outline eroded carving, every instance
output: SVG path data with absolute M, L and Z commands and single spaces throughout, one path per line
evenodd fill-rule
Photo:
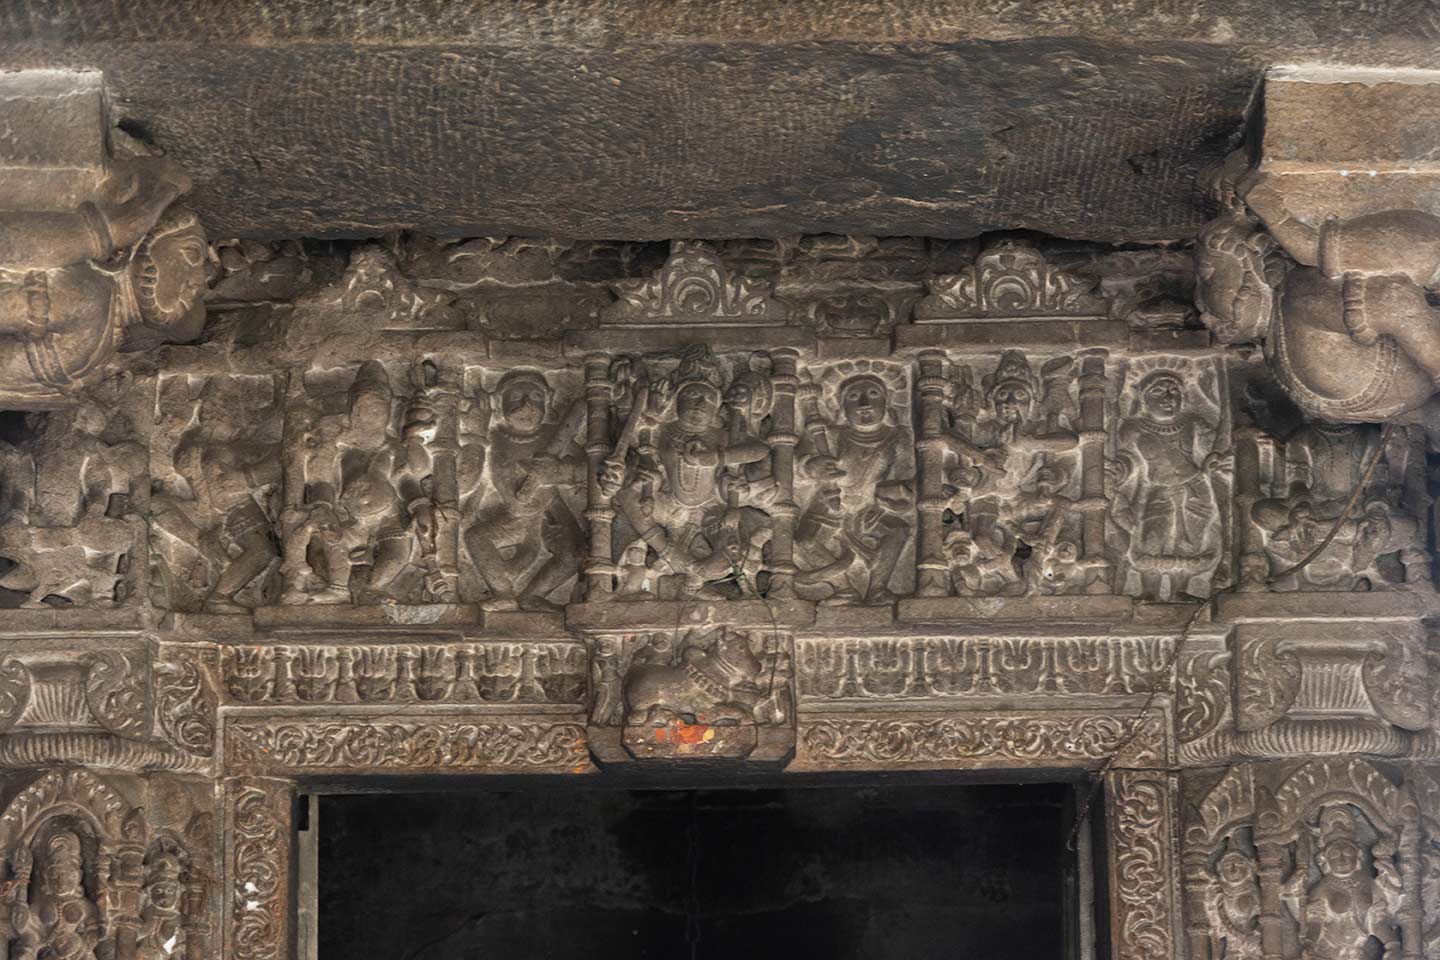
M 491 720 L 320 720 L 300 721 L 283 719 L 241 720 L 227 724 L 227 745 L 236 764 L 267 770 L 299 770 L 325 768 L 352 770 L 480 770 L 512 767 L 524 769 L 548 768 L 571 769 L 588 765 L 585 730 L 581 723 L 552 720 L 495 719 Z
M 280 552 L 275 524 L 275 496 L 281 481 L 280 434 L 283 415 L 277 382 L 270 376 L 217 375 L 197 378 L 186 375 L 163 377 L 157 385 L 156 407 L 161 433 L 151 449 L 153 485 L 151 532 L 153 598 L 160 606 L 181 610 L 235 613 L 275 601 Z

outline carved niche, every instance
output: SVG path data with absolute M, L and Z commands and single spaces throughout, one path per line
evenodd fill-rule
M 199 960 L 212 955 L 211 896 L 212 819 L 200 810 L 178 828 L 153 823 L 142 808 L 132 806 L 106 782 L 82 769 L 47 772 L 15 796 L 0 816 L 0 853 L 6 893 L 0 915 L 0 944 L 7 956 L 51 958 L 55 960 L 165 960 L 172 957 Z
M 1435 912 L 1426 894 L 1426 870 L 1434 870 L 1433 847 L 1414 785 L 1396 782 L 1363 758 L 1336 758 L 1311 761 L 1290 769 L 1232 766 L 1191 812 L 1184 842 L 1187 927 L 1192 957 L 1220 959 L 1233 957 L 1330 958 L 1372 957 L 1381 960 L 1423 956 Z

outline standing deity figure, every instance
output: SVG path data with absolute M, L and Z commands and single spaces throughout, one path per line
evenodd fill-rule
M 95 195 L 72 212 L 0 212 L 0 396 L 10 409 L 35 409 L 64 405 L 75 391 L 103 372 L 125 338 L 133 345 L 160 340 L 187 340 L 199 334 L 204 318 L 205 264 L 208 254 L 203 231 L 192 213 L 166 210 L 191 184 L 170 160 L 148 157 L 111 161 L 108 176 Z
M 1215 475 L 1230 464 L 1229 453 L 1215 450 L 1216 429 L 1200 416 L 1185 409 L 1185 385 L 1179 373 L 1159 369 L 1143 378 L 1138 387 L 1133 415 L 1122 421 L 1118 433 L 1118 454 L 1107 466 L 1112 485 L 1118 489 L 1112 516 L 1117 527 L 1128 537 L 1128 552 L 1121 563 L 1123 593 L 1162 600 L 1209 597 L 1213 575 L 1222 558 L 1222 538 Z
M 1214 876 L 1209 879 L 1210 888 L 1205 899 L 1205 909 L 1211 945 L 1210 960 L 1262 960 L 1263 950 L 1259 928 L 1261 897 L 1255 860 L 1241 849 L 1231 847 L 1221 855 L 1215 866 Z
M 490 594 L 486 606 L 493 609 L 555 609 L 548 597 L 578 573 L 578 559 L 585 547 L 584 533 L 577 516 L 578 498 L 583 497 L 587 463 L 580 439 L 586 422 L 584 400 L 573 401 L 560 418 L 554 418 L 554 392 L 540 370 L 518 369 L 507 372 L 497 384 L 491 406 L 499 421 L 490 426 L 488 437 L 489 484 L 485 485 L 473 523 L 465 530 L 464 541 Z
M 914 492 L 912 458 L 907 455 L 912 443 L 890 413 L 890 391 L 881 375 L 859 372 L 842 381 L 837 392 L 839 418 L 825 418 L 820 409 L 821 390 L 818 384 L 802 384 L 797 396 L 804 424 L 798 451 L 800 474 L 818 486 L 797 527 L 796 549 L 801 569 L 795 580 L 797 595 L 827 603 L 888 604 L 896 599 L 890 588 L 897 561 L 912 535 Z
M 175 472 L 188 483 L 192 500 L 170 495 L 160 497 L 154 518 L 155 526 L 167 539 L 184 545 L 195 558 L 189 585 L 202 589 L 201 608 L 210 612 L 243 612 L 246 605 L 236 601 L 238 593 L 267 574 L 280 558 L 270 502 L 281 481 L 281 466 L 275 444 L 256 435 L 258 427 L 236 412 L 244 408 L 240 392 L 223 387 L 224 378 L 217 376 L 203 387 L 195 423 L 182 434 L 172 458 Z
M 1367 851 L 1357 838 L 1354 817 L 1347 809 L 1332 807 L 1322 812 L 1319 823 L 1320 848 L 1315 858 L 1320 877 L 1304 891 L 1301 909 L 1301 946 L 1305 960 L 1343 960 L 1371 956 L 1387 958 L 1399 957 L 1399 926 L 1390 901 L 1399 891 L 1393 863 L 1387 863 L 1395 850 L 1383 840 L 1375 845 L 1375 872 L 1369 869 Z M 1375 941 L 1382 947 L 1378 953 L 1368 952 Z M 1389 889 L 1386 881 L 1397 882 L 1397 889 Z
M 96 949 L 102 933 L 97 907 L 85 892 L 82 847 L 79 837 L 71 831 L 60 831 L 51 836 L 41 852 L 39 885 L 29 902 L 25 902 L 29 862 L 28 852 L 17 868 L 11 913 L 11 926 L 19 948 L 11 953 L 13 960 L 97 960 Z
M 143 890 L 136 960 L 169 960 L 176 956 L 184 956 L 183 945 L 185 934 L 181 909 L 183 901 L 182 864 L 177 854 L 163 850 L 152 856 L 147 865 L 147 873 Z
M 758 509 L 744 505 L 737 487 L 734 501 L 730 496 L 736 470 L 769 458 L 770 448 L 763 440 L 744 437 L 733 439 L 723 419 L 722 375 L 715 361 L 706 353 L 690 352 L 672 377 L 644 387 L 645 403 L 632 399 L 627 421 L 638 417 L 660 423 L 642 431 L 627 426 L 620 445 L 602 467 L 601 488 L 613 501 L 620 520 L 617 538 L 621 560 L 634 559 L 642 541 L 656 559 L 646 565 L 658 578 L 674 577 L 682 595 L 708 593 L 727 595 L 714 584 L 737 576 L 766 537 L 768 518 Z M 627 436 L 633 433 L 638 441 L 633 469 L 627 468 L 624 458 Z
M 950 412 L 950 428 L 944 439 L 961 466 L 949 472 L 949 488 L 956 491 L 956 512 L 963 516 L 963 524 L 947 534 L 945 544 L 955 581 L 965 593 L 1019 593 L 1025 589 L 1016 550 L 1023 543 L 1044 550 L 1056 546 L 1073 511 L 1073 499 L 1064 495 L 1074 476 L 1078 436 L 1071 430 L 1068 398 L 1071 363 L 1046 363 L 1043 400 L 1029 363 L 1021 352 L 1012 350 L 1004 352 L 994 374 L 984 380 L 984 406 L 977 409 L 970 391 L 955 390 Z

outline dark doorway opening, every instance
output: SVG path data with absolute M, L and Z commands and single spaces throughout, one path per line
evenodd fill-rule
M 325 796 L 318 819 L 318 960 L 366 956 L 414 960 L 451 960 L 500 956 L 516 960 L 703 960 L 744 957 L 748 960 L 919 960 L 996 955 L 1047 958 L 1078 956 L 1077 884 L 1077 855 L 1066 850 L 1075 796 L 1066 784 L 986 786 L 921 783 L 850 784 L 746 789 L 585 789 L 545 787 L 455 793 Z

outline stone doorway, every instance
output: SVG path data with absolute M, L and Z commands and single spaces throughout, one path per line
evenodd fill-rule
M 1010 955 L 1043 958 L 1091 956 L 1092 876 L 1088 841 L 1067 850 L 1077 790 L 1064 783 L 970 785 L 936 777 L 759 779 L 737 786 L 720 780 L 639 784 L 601 775 L 593 786 L 566 789 L 528 784 L 448 792 L 307 796 L 314 858 L 302 857 L 302 887 L 318 910 L 308 955 L 322 960 L 365 955 L 421 960 L 499 956 L 523 960 L 583 960 L 747 957 L 768 960 L 806 955 L 834 960 L 921 960 L 983 955 L 1001 942 Z

